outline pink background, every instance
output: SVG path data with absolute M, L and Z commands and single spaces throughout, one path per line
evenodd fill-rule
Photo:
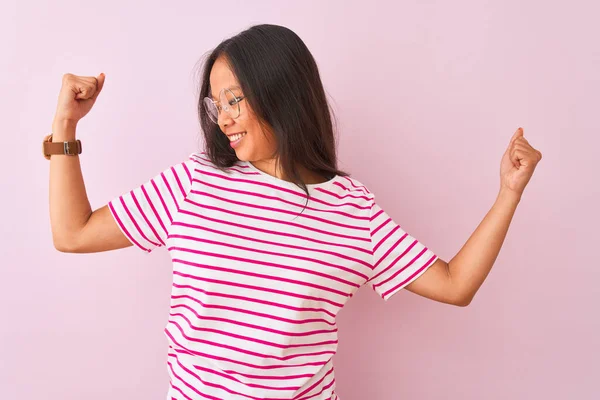
M 457 253 L 492 205 L 499 187 L 499 161 L 516 127 L 524 127 L 525 136 L 544 156 L 523 197 L 494 268 L 469 308 L 452 307 L 403 291 L 386 303 L 368 288 L 362 288 L 339 315 L 339 351 L 335 358 L 337 390 L 342 399 L 600 399 L 598 358 L 600 347 L 598 232 L 599 181 L 600 29 L 596 22 L 600 9 L 596 2 L 499 1 L 408 2 L 284 1 L 210 1 L 148 2 L 12 1 L 0 5 L 0 104 L 2 115 L 1 204 L 3 211 L 0 242 L 0 397 L 4 399 L 126 399 L 163 400 L 167 392 L 166 339 L 162 331 L 167 320 L 171 279 L 169 254 L 163 248 L 147 257 L 133 248 L 97 254 L 62 254 L 52 247 L 48 208 L 48 163 L 41 155 L 41 140 L 50 130 L 63 72 L 86 75 L 106 74 L 106 85 L 91 113 L 79 123 L 78 136 L 83 142 L 82 167 L 91 208 L 97 209 L 114 196 L 135 187 L 198 148 L 194 66 L 202 54 L 226 38 L 258 22 L 288 26 L 302 38 L 316 59 L 327 91 L 340 120 L 340 166 L 367 185 L 394 219 L 448 262 Z

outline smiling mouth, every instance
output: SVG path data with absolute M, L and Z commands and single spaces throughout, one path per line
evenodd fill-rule
M 247 132 L 243 132 L 241 133 L 228 135 L 230 142 L 234 142 L 238 140 L 247 135 Z

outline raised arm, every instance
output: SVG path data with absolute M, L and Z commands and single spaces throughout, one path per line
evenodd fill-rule
M 62 252 L 85 253 L 105 251 L 128 247 L 131 243 L 118 227 L 106 205 L 92 212 L 87 195 L 81 169 L 79 155 L 52 155 L 50 159 L 50 177 L 49 192 L 50 216 L 53 242 L 56 249 Z M 104 84 L 104 73 L 96 77 L 83 77 L 70 74 L 64 74 L 56 112 L 52 126 L 53 142 L 72 141 L 76 140 L 76 123 L 89 112 Z
M 428 298 L 461 306 L 469 305 L 491 270 L 499 253 L 508 231 L 511 222 L 524 191 L 532 176 L 537 165 L 542 158 L 542 153 L 530 145 L 523 135 L 523 129 L 519 128 L 514 134 L 501 160 L 500 174 L 501 182 L 499 193 L 494 204 L 483 220 L 449 264 L 439 259 L 422 275 L 405 288 L 410 291 Z

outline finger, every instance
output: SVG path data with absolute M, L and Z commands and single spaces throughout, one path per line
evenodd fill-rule
M 522 137 L 523 135 L 523 130 L 520 126 L 515 132 L 512 137 L 510 141 L 510 142 L 509 146 L 513 144 L 513 143 L 518 137 Z
M 518 128 L 514 133 L 510 140 L 509 145 L 508 145 L 506 150 L 505 153 L 510 153 L 511 150 L 514 143 L 517 138 L 521 136 L 521 131 L 520 133 L 521 128 Z
M 514 143 L 520 143 L 518 142 L 525 143 L 529 144 L 528 140 L 523 136 L 521 136 L 517 137 L 514 141 Z
M 77 99 L 90 99 L 97 91 L 95 77 L 80 77 L 75 80 L 76 96 L 74 97 Z
M 527 145 L 533 153 L 537 155 L 538 159 L 538 161 L 541 160 L 542 156 L 542 153 L 538 150 L 529 144 Z
M 513 148 L 518 147 L 532 154 L 533 154 L 540 159 L 541 159 L 542 155 L 540 151 L 531 146 L 530 144 L 518 140 L 513 144 Z
M 522 166 L 524 165 L 525 156 L 523 150 L 516 148 L 511 151 L 510 159 L 513 164 L 518 169 Z
M 527 166 L 531 165 L 535 166 L 540 160 L 536 151 L 521 147 L 516 147 L 511 151 L 510 158 L 514 165 L 518 168 L 521 166 Z
M 100 73 L 96 79 L 96 91 L 92 97 L 95 100 L 98 96 L 102 89 L 104 85 L 105 77 L 104 73 Z
M 520 164 L 518 161 L 518 156 L 516 155 L 517 149 L 513 148 L 512 148 L 509 153 L 509 158 L 512 164 L 517 168 L 519 168 Z
M 527 144 L 519 142 L 515 142 L 513 145 L 513 148 L 518 148 L 523 150 L 524 151 L 534 153 L 536 150 L 531 146 Z
M 512 147 L 511 151 L 517 150 L 517 149 L 529 154 L 536 154 L 536 150 L 534 149 L 530 146 L 523 144 L 519 143 L 515 143 Z
M 86 82 L 79 81 L 74 84 L 74 92 L 76 93 L 75 98 L 80 100 L 84 100 L 90 98 L 95 90 L 95 85 L 87 82 Z

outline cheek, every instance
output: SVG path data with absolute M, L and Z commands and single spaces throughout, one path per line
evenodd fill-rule
M 243 122 L 247 130 L 251 130 L 253 132 L 257 132 L 257 130 L 260 134 L 261 128 L 258 119 L 252 110 L 248 107 L 244 110 L 245 112 L 245 117 L 243 120 Z
M 254 132 L 258 130 L 260 130 L 260 126 L 258 123 L 257 119 L 251 115 L 250 115 L 243 121 L 245 126 L 248 130 L 252 130 Z
M 243 121 L 244 130 L 246 130 L 253 141 L 259 140 L 259 139 L 262 135 L 262 128 L 256 119 L 249 116 L 248 118 Z
M 272 133 L 264 131 L 258 120 L 250 110 L 246 115 L 246 119 L 242 120 L 244 129 L 249 133 L 247 136 L 248 141 L 254 150 L 272 152 L 276 147 L 274 138 Z

